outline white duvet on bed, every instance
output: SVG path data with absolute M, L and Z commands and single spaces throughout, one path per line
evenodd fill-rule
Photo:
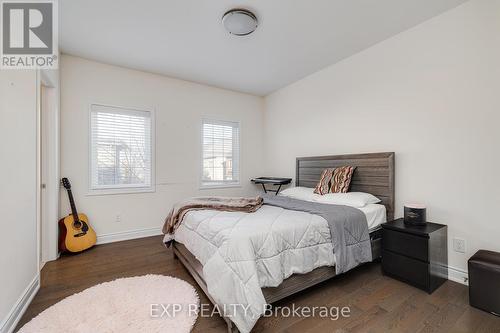
M 262 313 L 266 303 L 261 291 L 261 287 L 274 287 L 294 273 L 306 273 L 322 266 L 333 266 L 335 261 L 328 222 L 322 217 L 305 212 L 289 210 L 272 206 L 264 205 L 255 213 L 226 212 L 207 210 L 192 211 L 187 214 L 175 234 L 175 241 L 182 243 L 202 263 L 204 276 L 209 292 L 217 304 L 242 304 L 250 307 L 249 311 L 235 306 L 235 316 L 231 318 L 242 332 L 249 332 Z M 385 218 L 385 206 L 373 204 L 360 209 L 365 213 L 370 229 L 376 228 Z
M 273 206 L 263 205 L 256 213 L 224 212 L 209 210 L 192 211 L 187 214 L 175 234 L 175 240 L 181 243 L 202 263 L 204 277 L 210 294 L 218 305 L 241 304 L 250 308 L 232 307 L 236 312 L 228 314 L 242 333 L 249 332 L 262 314 L 266 303 L 260 288 L 277 286 L 285 279 L 294 273 L 306 273 L 322 266 L 333 266 L 335 262 L 329 227 L 324 218 L 304 212 L 288 210 Z
M 304 212 L 288 210 L 272 206 L 264 205 L 256 213 L 226 212 L 207 210 L 201 210 L 188 212 L 175 234 L 176 241 L 184 244 L 189 251 L 204 265 L 224 242 L 238 243 L 249 241 L 257 253 L 257 271 L 261 288 L 277 286 L 286 278 L 295 273 L 307 272 L 324 265 L 334 265 L 334 258 L 329 227 L 324 218 Z

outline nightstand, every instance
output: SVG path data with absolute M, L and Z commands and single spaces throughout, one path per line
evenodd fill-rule
M 399 219 L 382 225 L 382 267 L 383 273 L 431 293 L 444 283 L 448 278 L 447 230 L 447 226 L 445 225 L 428 222 L 425 226 L 413 226 L 405 225 L 403 219 Z

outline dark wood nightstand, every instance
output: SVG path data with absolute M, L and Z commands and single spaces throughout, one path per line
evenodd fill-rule
M 431 293 L 435 290 L 448 279 L 447 229 L 446 225 L 438 224 L 429 222 L 424 226 L 413 226 L 405 225 L 403 219 L 399 219 L 382 225 L 382 269 L 384 274 L 403 281 Z

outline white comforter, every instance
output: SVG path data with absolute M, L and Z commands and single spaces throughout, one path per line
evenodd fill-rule
M 203 264 L 203 273 L 209 292 L 219 306 L 225 305 L 228 310 L 228 315 L 242 333 L 249 332 L 262 314 L 266 303 L 261 290 L 262 287 L 276 287 L 285 279 L 295 273 L 306 273 L 322 266 L 333 266 L 335 262 L 329 227 L 325 219 L 319 216 L 299 211 L 288 210 L 272 206 L 265 205 L 255 213 L 225 212 L 206 210 L 192 211 L 187 214 L 175 234 L 175 240 L 183 244 Z M 241 304 L 237 306 L 226 306 L 235 304 Z

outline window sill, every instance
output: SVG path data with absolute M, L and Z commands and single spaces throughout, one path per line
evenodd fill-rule
M 238 184 L 230 184 L 206 185 L 200 185 L 200 190 L 215 189 L 234 188 L 240 188 L 242 187 L 240 183 L 236 183 Z
M 134 194 L 147 193 L 152 193 L 156 192 L 154 187 L 149 187 L 151 188 L 121 188 L 99 189 L 89 189 L 86 195 L 89 196 L 114 195 Z

